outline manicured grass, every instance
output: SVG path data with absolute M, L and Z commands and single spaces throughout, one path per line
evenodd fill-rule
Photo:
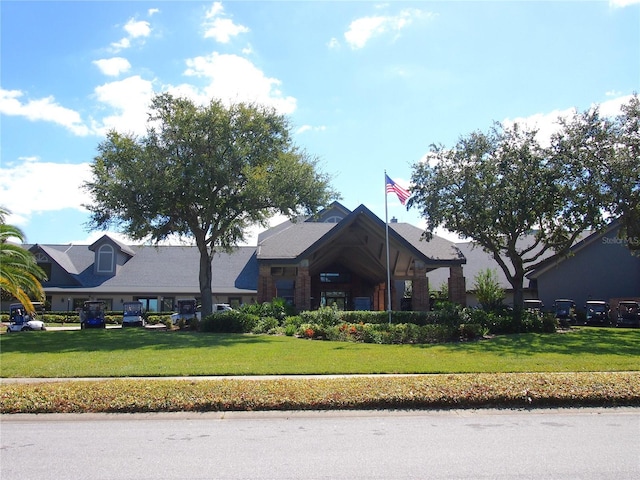
M 640 370 L 640 329 L 576 328 L 566 333 L 513 335 L 466 343 L 435 345 L 378 345 L 304 340 L 285 336 L 215 334 L 153 331 L 132 328 L 103 330 L 28 332 L 0 336 L 0 377 L 93 377 L 316 374 L 552 372 L 603 372 Z

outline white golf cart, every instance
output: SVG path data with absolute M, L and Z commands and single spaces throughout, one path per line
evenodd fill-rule
M 35 310 L 33 313 L 28 313 L 21 303 L 16 303 L 10 304 L 10 322 L 7 328 L 7 333 L 15 332 L 39 330 L 43 331 L 46 330 L 44 322 L 37 319 L 37 311 L 43 312 L 43 304 L 40 302 L 32 302 Z

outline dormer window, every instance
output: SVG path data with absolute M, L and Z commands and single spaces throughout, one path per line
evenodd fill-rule
M 111 245 L 105 244 L 98 249 L 97 254 L 97 260 L 96 273 L 109 274 L 114 273 L 115 255 L 114 249 Z

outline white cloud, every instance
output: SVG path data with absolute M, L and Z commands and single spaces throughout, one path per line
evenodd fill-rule
M 130 38 L 148 37 L 151 32 L 151 28 L 149 22 L 145 21 L 135 21 L 134 19 L 130 19 L 124 27 L 124 30 L 128 33 Z
M 111 43 L 111 47 L 116 51 L 118 51 L 129 48 L 131 45 L 130 39 L 126 38 L 122 38 L 120 41 Z
M 542 146 L 549 146 L 552 135 L 559 130 L 560 126 L 558 120 L 568 118 L 576 112 L 575 107 L 562 110 L 556 110 L 546 113 L 539 113 L 525 117 L 520 117 L 513 119 L 505 119 L 502 123 L 506 126 L 511 126 L 515 123 L 524 126 L 529 129 L 538 129 L 537 139 Z M 598 104 L 601 115 L 607 117 L 613 117 L 621 113 L 621 105 L 630 102 L 631 95 L 617 97 Z M 597 104 L 593 104 L 588 108 L 593 108 Z
M 22 91 L 16 90 L 5 90 L 0 88 L 0 113 L 7 115 L 24 117 L 32 121 L 46 121 L 55 123 L 66 128 L 74 134 L 80 136 L 85 136 L 91 133 L 89 128 L 83 123 L 80 114 L 76 111 L 63 107 L 56 102 L 53 96 L 49 96 L 41 99 L 29 99 L 24 103 L 19 99 L 24 95 Z
M 368 41 L 374 36 L 378 34 L 384 33 L 385 29 L 386 21 L 385 17 L 367 17 L 355 20 L 350 24 L 349 29 L 344 35 L 345 38 L 349 45 L 354 49 L 363 48 Z
M 149 16 L 153 16 L 155 14 L 160 12 L 161 11 L 157 8 L 151 8 L 149 9 L 148 9 L 147 13 Z
M 108 59 L 102 59 L 94 61 L 93 62 L 100 70 L 103 74 L 110 76 L 117 76 L 128 71 L 132 67 L 128 60 L 122 57 L 113 57 Z
M 341 45 L 338 39 L 334 37 L 332 37 L 327 44 L 327 47 L 330 49 L 339 49 Z
M 117 114 L 104 117 L 101 125 L 94 125 L 94 129 L 104 135 L 107 130 L 114 129 L 120 132 L 129 132 L 142 135 L 146 129 L 147 114 L 150 101 L 154 94 L 153 83 L 136 75 L 122 80 L 104 84 L 95 88 L 95 94 L 97 99 L 104 104 L 116 110 Z
M 315 127 L 310 125 L 302 125 L 302 126 L 298 128 L 295 132 L 296 134 L 300 134 L 311 131 L 324 131 L 326 130 L 326 126 L 319 126 Z
M 174 91 L 187 95 L 199 103 L 209 102 L 211 98 L 219 98 L 223 100 L 236 102 L 240 101 L 251 102 L 272 106 L 282 114 L 289 114 L 296 110 L 296 99 L 290 96 L 285 97 L 280 89 L 281 82 L 277 79 L 266 77 L 264 73 L 248 60 L 239 56 L 214 52 L 210 55 L 187 59 L 186 63 L 188 68 L 184 73 L 188 76 L 204 78 L 209 82 L 201 91 L 190 85 L 182 85 L 174 87 Z
M 9 165 L 5 160 L 0 168 L 0 196 L 3 200 L 3 204 L 11 211 L 13 216 L 9 222 L 18 225 L 26 223 L 28 217 L 35 212 L 55 211 L 68 208 L 83 210 L 81 204 L 90 202 L 90 198 L 81 187 L 83 182 L 91 178 L 90 167 L 88 163 L 72 164 L 41 162 L 35 157 L 24 157 Z
M 409 26 L 415 21 L 426 18 L 432 18 L 434 14 L 415 9 L 406 9 L 401 11 L 398 15 L 388 16 L 373 16 L 360 18 L 352 21 L 347 32 L 344 35 L 345 39 L 352 49 L 359 49 L 364 47 L 368 41 L 374 37 L 382 35 L 386 33 L 393 33 L 397 35 L 404 29 Z M 333 46 L 337 43 L 332 40 L 329 46 Z
M 148 37 L 151 33 L 151 27 L 149 22 L 145 21 L 137 21 L 131 18 L 124 26 L 123 28 L 127 34 L 127 36 L 116 42 L 111 43 L 112 49 L 117 52 L 132 47 L 131 39 L 144 38 Z
M 202 23 L 205 29 L 204 38 L 213 38 L 218 42 L 223 43 L 227 43 L 234 37 L 242 33 L 246 33 L 250 31 L 248 27 L 234 23 L 230 18 L 225 18 L 224 9 L 221 2 L 215 2 L 205 15 L 206 20 Z
M 206 30 L 203 38 L 212 38 L 221 43 L 228 43 L 232 37 L 241 33 L 245 33 L 249 31 L 247 27 L 240 25 L 234 24 L 231 19 L 225 19 L 217 18 L 212 21 L 207 23 Z

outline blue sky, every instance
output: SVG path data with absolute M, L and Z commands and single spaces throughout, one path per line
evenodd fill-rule
M 103 233 L 86 231 L 88 216 L 81 204 L 91 202 L 81 188 L 100 142 L 109 129 L 143 134 L 148 103 L 153 94 L 167 91 L 205 103 L 214 96 L 229 101 L 254 101 L 271 105 L 290 118 L 296 143 L 319 158 L 322 170 L 334 176 L 333 184 L 350 210 L 363 204 L 384 220 L 385 211 L 384 172 L 408 188 L 412 164 L 423 159 L 433 142 L 452 146 L 459 137 L 475 130 L 488 130 L 494 121 L 528 123 L 548 134 L 557 118 L 573 109 L 584 110 L 597 103 L 605 113 L 616 114 L 619 105 L 640 89 L 640 0 L 539 2 L 515 1 L 385 1 L 230 1 L 226 2 L 170 1 L 4 1 L 0 2 L 1 27 L 0 78 L 0 204 L 14 212 L 8 221 L 24 230 L 29 243 L 90 243 Z M 408 211 L 391 195 L 387 197 L 389 216 L 422 227 L 417 210 Z

